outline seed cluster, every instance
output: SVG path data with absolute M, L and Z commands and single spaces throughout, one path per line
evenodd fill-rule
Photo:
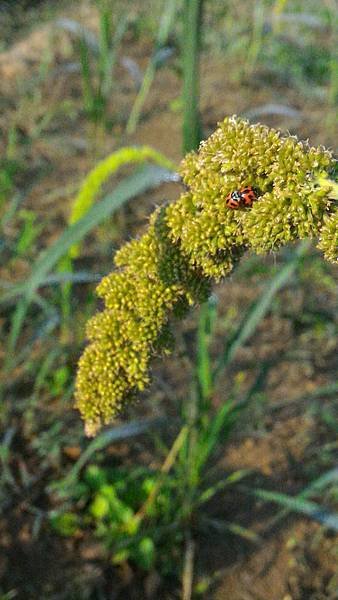
M 277 131 L 233 117 L 226 119 L 209 139 L 201 143 L 198 153 L 189 153 L 182 163 L 180 171 L 187 189 L 177 201 L 153 212 L 147 232 L 139 239 L 130 241 L 115 255 L 116 270 L 102 280 L 97 289 L 98 296 L 104 300 L 105 309 L 90 320 L 87 326 L 87 336 L 90 342 L 80 359 L 76 385 L 76 404 L 85 419 L 88 434 L 94 434 L 103 423 L 108 423 L 129 399 L 149 383 L 150 360 L 157 354 L 169 351 L 172 343 L 169 324 L 170 315 L 182 316 L 190 306 L 207 298 L 212 281 L 218 281 L 231 272 L 236 262 L 247 249 L 251 248 L 257 253 L 266 253 L 294 240 L 309 237 L 319 237 L 319 245 L 328 260 L 337 261 L 338 212 L 330 195 L 330 187 L 319 184 L 334 162 L 330 153 L 322 148 L 311 148 L 292 137 L 283 138 Z M 252 207 L 233 211 L 226 205 L 225 199 L 232 191 L 250 185 L 254 186 L 258 196 Z
M 318 178 L 332 166 L 332 155 L 323 148 L 311 148 L 292 137 L 283 138 L 279 132 L 262 125 L 250 125 L 245 121 L 233 117 L 225 120 L 209 139 L 202 143 L 198 153 L 190 153 L 183 161 L 181 171 L 184 181 L 190 190 L 168 209 L 168 224 L 173 241 L 180 243 L 181 249 L 191 264 L 201 266 L 205 274 L 219 280 L 231 270 L 234 261 L 244 250 L 251 248 L 257 253 L 264 253 L 294 240 L 317 236 L 323 224 L 324 216 L 329 214 L 334 205 L 328 194 L 328 189 L 318 184 Z M 249 210 L 233 211 L 228 208 L 223 200 L 233 191 L 250 185 L 258 189 L 258 199 Z

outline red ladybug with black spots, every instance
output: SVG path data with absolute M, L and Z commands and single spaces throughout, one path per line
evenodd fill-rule
M 238 190 L 233 191 L 227 196 L 226 200 L 226 204 L 229 208 L 236 209 L 243 207 L 250 207 L 257 198 L 256 193 L 252 186 L 247 186 L 238 191 Z

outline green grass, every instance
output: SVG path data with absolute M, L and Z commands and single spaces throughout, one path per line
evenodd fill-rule
M 109 105 L 114 88 L 115 82 L 114 72 L 116 67 L 117 55 L 128 25 L 127 15 L 123 13 L 117 17 L 113 4 L 108 0 L 101 0 L 96 3 L 99 15 L 99 31 L 96 39 L 92 32 L 88 32 L 75 21 L 66 20 L 59 24 L 76 35 L 76 46 L 80 62 L 81 70 L 83 106 L 88 119 L 93 122 L 102 124 L 104 127 L 111 128 L 114 118 L 109 112 Z

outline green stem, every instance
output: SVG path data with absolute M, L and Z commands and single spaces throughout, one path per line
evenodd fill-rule
M 199 64 L 201 40 L 202 18 L 202 10 L 203 0 L 184 0 L 184 21 L 183 44 L 183 101 L 184 105 L 183 126 L 183 152 L 184 154 L 197 148 L 201 139 L 202 135 L 199 111 Z
M 72 288 L 72 283 L 69 281 L 62 284 L 60 290 L 61 295 L 60 296 L 61 307 L 62 321 L 61 327 L 62 339 L 66 340 L 69 336 L 70 324 L 71 310 Z M 68 254 L 61 259 L 58 270 L 61 273 L 73 273 L 73 264 L 72 259 Z

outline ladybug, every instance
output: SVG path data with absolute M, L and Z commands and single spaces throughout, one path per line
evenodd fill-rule
M 247 206 L 252 206 L 253 203 L 257 198 L 256 194 L 254 190 L 251 186 L 247 186 L 238 191 L 238 190 L 233 191 L 227 196 L 226 200 L 226 204 L 229 208 L 236 209 L 240 207 Z

